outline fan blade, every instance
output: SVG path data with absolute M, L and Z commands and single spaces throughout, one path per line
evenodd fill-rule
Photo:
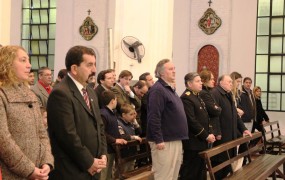
M 143 44 L 139 41 L 137 41 L 135 42 L 131 45 L 133 48 L 137 48 L 139 46 Z
M 140 48 L 136 47 L 134 53 L 136 56 L 137 54 L 137 58 L 134 59 L 137 59 L 139 63 L 141 63 L 141 59 L 142 57 L 139 51 L 139 49 Z
M 123 38 L 123 43 L 129 47 L 131 47 L 130 43 L 129 45 Z

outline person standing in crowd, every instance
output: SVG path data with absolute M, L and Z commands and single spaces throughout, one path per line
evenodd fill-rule
M 142 131 L 142 137 L 146 137 L 147 121 L 147 102 L 149 89 L 153 86 L 154 82 L 153 78 L 150 74 L 149 72 L 145 72 L 139 76 L 139 80 L 144 80 L 146 83 L 148 88 L 148 92 L 142 97 L 141 102 L 141 114 L 140 118 Z
M 38 81 L 32 88 L 31 90 L 35 93 L 38 98 L 39 102 L 41 106 L 42 107 L 46 109 L 47 105 L 47 101 L 50 93 L 51 93 L 52 89 L 51 85 L 52 81 L 52 74 L 51 70 L 47 67 L 41 67 L 38 71 L 39 80 Z
M 177 93 L 173 89 L 171 85 L 175 82 L 175 65 L 168 59 L 163 59 L 156 64 L 155 75 L 158 79 L 158 80 L 149 90 L 147 113 L 148 124 L 147 129 L 147 138 L 150 144 L 152 161 L 152 168 L 155 180 L 174 180 L 178 179 L 178 176 L 183 157 L 182 140 L 188 139 L 187 119 L 184 110 L 183 104 Z
M 63 80 L 63 79 L 67 74 L 67 70 L 65 69 L 61 69 L 58 73 L 58 75 L 56 80 L 53 84 L 52 86 L 54 87 L 55 86 Z
M 263 130 L 262 125 L 268 122 L 269 122 L 269 118 L 264 109 L 263 108 L 261 100 L 261 88 L 258 86 L 257 86 L 253 88 L 253 94 L 255 99 L 256 105 L 256 118 L 253 124 L 252 133 L 257 129 L 258 131 L 263 132 Z
M 244 113 L 240 106 L 240 101 L 241 101 L 240 97 L 241 93 L 240 87 L 242 80 L 242 75 L 240 73 L 236 72 L 232 72 L 230 75 L 230 76 L 232 79 L 232 94 L 235 105 L 237 109 L 237 112 L 240 118 Z
M 112 91 L 106 90 L 108 91 L 104 91 L 101 93 L 102 99 L 102 104 L 104 104 L 103 108 L 101 110 L 101 115 L 103 122 L 105 126 L 105 132 L 107 143 L 107 150 L 108 152 L 107 157 L 108 161 L 107 163 L 107 167 L 101 171 L 101 175 L 100 179 L 103 180 L 115 179 L 115 177 L 112 177 L 112 169 L 114 164 L 115 158 L 115 151 L 112 145 L 115 143 L 116 144 L 127 144 L 127 141 L 120 136 L 118 125 L 117 116 L 114 110 L 116 109 L 117 101 L 115 95 Z
M 148 87 L 145 81 L 141 80 L 137 81 L 131 88 L 131 89 L 136 96 L 141 100 L 146 93 L 147 93 L 148 89 Z
M 232 90 L 233 82 L 232 78 L 228 75 L 222 75 L 218 80 L 218 86 L 214 88 L 211 92 L 218 106 L 220 106 L 222 109 L 221 113 L 219 117 L 221 133 L 221 139 L 216 141 L 213 146 L 217 146 L 219 145 L 233 140 L 242 135 L 239 135 L 240 132 L 246 135 L 251 135 L 250 131 L 247 130 L 242 121 L 238 116 L 237 111 L 231 90 Z M 222 179 L 226 177 L 231 170 L 231 165 L 229 165 L 217 172 L 215 174 L 216 179 Z M 227 153 L 222 153 L 222 154 L 214 157 L 211 163 L 215 166 L 223 162 L 227 159 Z M 236 154 L 236 150 L 232 149 L 228 155 L 233 156 Z
M 188 128 L 189 140 L 182 140 L 184 153 L 183 154 L 183 162 L 180 171 L 180 180 L 187 180 L 191 179 L 200 180 L 207 180 L 207 174 L 206 165 L 203 158 L 199 156 L 199 152 L 207 149 L 209 143 L 213 143 L 215 141 L 215 137 L 212 133 L 210 129 L 210 125 L 209 118 L 206 108 L 205 104 L 201 98 L 200 99 L 199 93 L 202 89 L 202 84 L 201 79 L 198 73 L 187 73 L 184 78 L 186 89 L 181 96 L 188 123 Z
M 34 71 L 32 70 L 30 70 L 28 80 L 28 85 L 30 89 L 34 86 L 34 79 L 35 81 Z
M 0 163 L 2 170 L 3 179 L 11 180 L 30 179 L 34 179 L 43 180 L 48 179 L 48 175 L 53 166 L 54 161 L 52 156 L 49 138 L 46 130 L 43 125 L 41 111 L 35 95 L 29 88 L 28 83 L 29 73 L 32 65 L 29 62 L 29 57 L 23 48 L 19 46 L 5 46 L 0 49 L 0 145 Z
M 238 116 L 237 118 L 242 119 L 240 118 L 244 115 L 244 111 L 242 107 L 241 106 L 241 97 L 242 91 L 240 87 L 242 80 L 242 76 L 240 73 L 236 72 L 232 72 L 230 75 L 230 78 L 231 76 L 233 82 L 232 91 L 233 100 L 237 110 Z M 247 161 L 247 158 L 244 158 L 242 164 L 239 162 L 241 162 L 241 158 L 239 161 L 237 161 L 232 165 L 233 169 L 241 168 L 240 167 L 241 165 L 245 165 Z M 238 153 L 242 153 L 242 152 L 246 151 L 247 147 L 247 144 L 245 143 L 243 144 L 241 144 L 238 148 Z M 238 137 L 240 137 L 242 136 L 242 132 L 240 132 L 239 134 L 238 132 Z M 249 130 L 251 130 L 250 128 Z
M 102 108 L 105 106 L 103 103 L 104 100 L 102 98 L 102 92 L 106 90 L 111 90 L 112 86 L 113 88 L 114 81 L 113 74 L 113 70 L 111 69 L 106 69 L 108 70 L 104 70 L 98 73 L 97 77 L 97 81 L 98 85 L 95 89 L 95 91 L 97 95 L 99 103 L 99 107 Z
M 148 87 L 149 88 L 153 86 L 154 85 L 154 81 L 153 78 L 149 72 L 146 72 L 144 73 L 139 76 L 139 80 L 144 80 L 146 83 Z
M 141 113 L 141 101 L 145 94 L 147 93 L 148 89 L 148 88 L 145 81 L 141 80 L 137 81 L 134 85 L 134 86 L 131 87 L 132 92 L 137 96 L 135 97 L 138 97 L 140 103 L 137 105 L 140 105 L 135 107 L 137 115 L 136 118 L 137 122 L 141 125 L 141 119 L 140 121 Z
M 241 118 L 245 125 L 248 130 L 252 131 L 253 123 L 255 121 L 256 115 L 256 104 L 254 96 L 251 89 L 252 81 L 252 79 L 248 77 L 245 77 L 243 81 L 242 90 L 242 92 L 240 96 L 241 101 L 240 102 L 240 106 L 244 113 L 241 117 Z
M 208 114 L 210 118 L 210 132 L 214 134 L 217 140 L 220 140 L 221 138 L 221 133 L 219 120 L 219 116 L 221 112 L 222 108 L 218 106 L 210 92 L 214 87 L 215 80 L 212 72 L 207 70 L 204 70 L 200 72 L 200 77 L 203 84 L 202 85 L 202 89 L 200 93 L 199 94 L 202 99 L 205 103 Z
M 75 46 L 68 50 L 65 60 L 65 63 L 68 74 L 57 87 L 56 86 L 50 95 L 47 106 L 48 122 L 48 129 L 51 141 L 52 149 L 55 159 L 55 169 L 50 175 L 50 179 L 55 180 L 62 179 L 91 180 L 100 178 L 100 171 L 104 168 L 106 168 L 107 158 L 106 159 L 107 149 L 106 140 L 103 123 L 101 118 L 97 97 L 93 89 L 87 86 L 87 80 L 90 74 L 96 73 L 96 56 L 94 51 L 90 48 L 83 46 Z
M 141 103 L 139 99 L 131 90 L 130 85 L 130 81 L 132 80 L 133 76 L 131 72 L 127 70 L 123 70 L 121 73 L 120 72 L 119 79 L 115 86 L 110 89 L 115 93 L 115 94 L 117 98 L 117 111 L 120 112 L 121 105 L 126 103 L 128 104 L 132 104 L 136 107 L 140 107 L 140 103 Z

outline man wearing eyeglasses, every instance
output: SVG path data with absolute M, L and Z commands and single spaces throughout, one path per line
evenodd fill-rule
M 38 79 L 39 79 L 37 83 L 32 87 L 32 91 L 35 93 L 38 98 L 39 103 L 41 104 L 39 105 L 45 109 L 46 109 L 48 97 L 52 90 L 51 84 L 52 82 L 52 74 L 51 69 L 50 69 L 47 67 L 41 67 L 38 71 Z

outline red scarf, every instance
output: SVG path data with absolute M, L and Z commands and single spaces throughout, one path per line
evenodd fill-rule
M 46 86 L 41 80 L 37 81 L 42 85 L 47 92 L 49 94 L 50 94 L 52 89 L 50 85 L 48 85 Z

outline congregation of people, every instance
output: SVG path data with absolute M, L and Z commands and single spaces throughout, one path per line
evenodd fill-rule
M 258 85 L 252 89 L 252 79 L 248 77 L 243 78 L 240 73 L 234 72 L 215 77 L 210 70 L 205 69 L 200 72 L 191 72 L 186 74 L 184 78 L 185 90 L 180 96 L 176 91 L 176 84 L 183 82 L 175 78 L 176 71 L 174 63 L 168 59 L 161 60 L 157 63 L 154 74 L 157 79 L 156 83 L 150 72 L 142 73 L 132 86 L 133 74 L 128 70 L 122 70 L 117 77 L 115 69 L 108 69 L 98 72 L 96 68 L 96 55 L 93 49 L 83 46 L 75 46 L 70 48 L 65 57 L 65 68 L 59 71 L 55 82 L 53 82 L 52 69 L 48 67 L 42 67 L 38 69 L 37 74 L 32 69 L 27 52 L 22 47 L 9 45 L 0 47 L 0 166 L 3 179 L 35 179 L 39 180 L 52 179 L 57 180 L 61 179 L 72 180 L 95 179 L 106 180 L 115 179 L 119 177 L 115 164 L 115 155 L 114 144 L 126 145 L 130 141 L 141 141 L 146 137 L 151 150 L 151 158 L 135 161 L 125 164 L 124 170 L 128 171 L 139 167 L 147 161 L 152 163 L 152 169 L 155 180 L 207 180 L 207 170 L 205 162 L 199 155 L 200 152 L 246 135 L 250 136 L 255 130 L 262 131 L 262 124 L 269 122 L 269 118 L 263 108 L 261 101 L 261 89 Z M 234 156 L 244 150 L 242 146 L 233 150 L 228 154 L 221 154 L 213 158 L 212 163 L 217 165 L 224 162 L 228 156 Z M 232 170 L 233 166 L 229 165 L 216 173 L 216 179 L 224 179 Z M 133 153 L 137 149 L 126 149 L 121 155 Z

